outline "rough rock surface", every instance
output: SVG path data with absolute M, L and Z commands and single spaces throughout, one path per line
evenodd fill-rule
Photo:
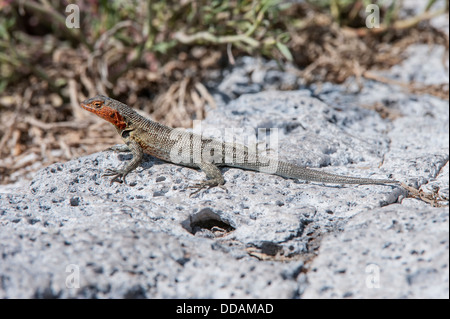
M 276 176 L 230 168 L 223 169 L 227 189 L 214 188 L 190 197 L 188 186 L 205 177 L 201 172 L 147 157 L 138 169 L 127 177 L 129 185 L 109 184 L 109 179 L 100 177 L 105 168 L 121 166 L 131 156 L 107 151 L 79 158 L 63 164 L 54 164 L 39 172 L 26 188 L 0 188 L 0 298 L 69 298 L 331 298 L 448 298 L 448 261 L 449 255 L 448 206 L 436 207 L 416 198 L 407 198 L 407 192 L 399 186 L 375 185 L 326 185 L 285 179 Z M 367 81 L 362 92 L 325 83 L 320 92 L 300 91 L 286 92 L 274 91 L 244 95 L 212 111 L 202 125 L 205 134 L 226 138 L 223 128 L 235 128 L 240 137 L 256 134 L 255 128 L 273 129 L 257 134 L 277 138 L 269 146 L 271 154 L 295 163 L 340 174 L 379 178 L 391 177 L 423 190 L 424 194 L 448 197 L 449 121 L 448 102 L 426 95 L 412 95 L 395 87 Z M 386 105 L 394 118 L 386 120 L 369 107 L 377 102 Z M 438 51 L 429 55 L 430 60 L 442 58 Z

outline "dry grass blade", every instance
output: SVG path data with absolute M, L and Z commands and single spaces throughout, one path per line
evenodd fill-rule
M 392 79 L 387 78 L 373 73 L 374 72 L 367 71 L 362 74 L 365 78 L 388 84 L 393 85 L 399 86 L 410 92 L 414 94 L 427 94 L 435 96 L 442 99 L 449 100 L 449 85 L 448 83 L 428 85 L 423 85 L 416 83 L 406 83 Z
M 439 207 L 448 206 L 449 199 L 448 197 L 444 197 L 438 194 L 438 189 L 432 192 L 424 192 L 423 190 L 414 188 L 402 183 L 402 187 L 405 188 L 408 192 L 408 197 L 415 198 L 423 201 L 429 204 L 434 207 Z
M 45 123 L 40 121 L 35 118 L 30 117 L 26 117 L 25 122 L 30 124 L 31 125 L 47 131 L 49 130 L 68 129 L 82 129 L 88 127 L 90 123 L 84 122 L 74 122 L 76 121 L 65 122 Z

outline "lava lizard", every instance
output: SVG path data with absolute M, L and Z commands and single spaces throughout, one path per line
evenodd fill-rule
M 332 174 L 299 166 L 260 155 L 242 144 L 222 142 L 214 139 L 204 138 L 200 135 L 179 129 L 174 129 L 141 116 L 130 107 L 123 103 L 108 97 L 99 95 L 81 102 L 81 107 L 91 112 L 113 124 L 125 143 L 109 148 L 115 151 L 132 153 L 133 158 L 120 169 L 107 169 L 103 176 L 113 176 L 110 182 L 126 182 L 125 177 L 139 165 L 143 158 L 143 153 L 147 153 L 162 160 L 177 164 L 194 168 L 199 168 L 206 174 L 207 180 L 189 187 L 201 189 L 223 185 L 225 181 L 221 172 L 218 167 L 222 166 L 235 167 L 243 169 L 267 172 L 287 178 L 327 183 L 342 184 L 390 184 L 399 182 L 394 180 L 362 178 Z

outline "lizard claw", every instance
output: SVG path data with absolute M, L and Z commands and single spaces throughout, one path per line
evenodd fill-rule
M 209 181 L 205 181 L 203 182 L 188 186 L 188 188 L 193 188 L 197 189 L 188 196 L 190 197 L 196 194 L 202 190 L 205 189 L 209 189 L 213 187 L 218 186 L 223 189 L 228 193 L 228 192 L 227 188 L 223 185 L 218 185 L 214 182 Z
M 113 176 L 113 178 L 111 180 L 110 185 L 111 185 L 115 182 L 127 184 L 126 179 L 126 175 L 129 173 L 122 170 L 108 169 L 106 169 L 105 173 L 102 174 L 102 177 L 107 176 Z
M 196 188 L 196 190 L 192 192 L 189 196 L 190 197 L 198 193 L 203 189 L 208 188 L 206 185 L 202 184 L 198 183 L 200 184 L 191 185 L 187 187 L 190 188 Z

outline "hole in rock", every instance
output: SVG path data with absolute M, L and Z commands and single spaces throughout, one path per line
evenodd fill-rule
M 235 224 L 226 218 L 215 212 L 210 208 L 205 208 L 200 211 L 191 215 L 189 218 L 182 222 L 182 226 L 193 235 L 200 235 L 203 237 L 219 237 L 224 236 L 236 228 L 231 224 Z

